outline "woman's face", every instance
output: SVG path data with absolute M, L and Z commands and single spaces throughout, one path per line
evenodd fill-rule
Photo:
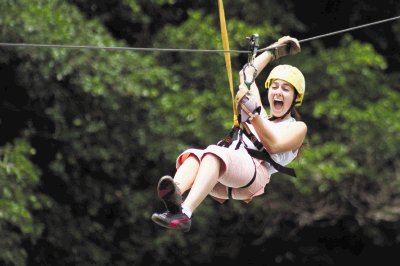
M 288 110 L 291 106 L 293 102 L 294 94 L 294 87 L 289 83 L 283 80 L 276 79 L 272 81 L 268 91 L 268 99 L 270 106 L 272 116 L 279 117 L 283 116 Z

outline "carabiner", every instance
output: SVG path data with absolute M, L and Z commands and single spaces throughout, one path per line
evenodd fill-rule
M 246 64 L 245 64 L 243 68 L 244 82 L 246 86 L 247 86 L 249 90 L 251 85 L 254 82 L 257 75 L 257 70 L 253 64 L 248 63 Z M 247 81 L 246 72 L 246 68 L 248 67 L 252 67 L 254 70 L 252 79 L 249 81 Z
M 254 65 L 254 60 L 257 54 L 257 50 L 259 46 L 258 39 L 259 39 L 259 35 L 256 33 L 250 37 L 246 37 L 246 38 L 249 42 L 249 51 L 248 60 L 247 64 L 244 65 L 243 70 L 244 78 L 244 82 L 249 89 L 250 89 L 251 84 L 254 82 L 258 71 Z M 247 81 L 246 75 L 246 71 L 245 71 L 247 67 L 251 67 L 254 68 L 253 76 L 251 80 L 249 81 Z
M 256 33 L 249 37 L 247 37 L 245 38 L 249 40 L 249 50 L 248 63 L 253 63 L 256 56 L 259 45 L 258 41 L 259 39 L 259 35 Z

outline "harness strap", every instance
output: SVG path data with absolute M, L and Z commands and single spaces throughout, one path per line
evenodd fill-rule
M 245 147 L 248 152 L 252 157 L 269 162 L 277 171 L 295 177 L 297 177 L 293 168 L 286 167 L 274 161 L 271 156 L 265 149 L 263 145 L 254 135 L 250 130 L 247 124 L 243 123 L 241 123 L 243 129 L 242 132 L 251 140 L 258 150 L 250 149 L 246 147 Z
M 233 140 L 237 139 L 239 133 L 239 129 L 241 129 L 237 126 L 233 126 L 231 129 L 231 131 L 221 140 L 217 143 L 218 146 L 227 147 L 228 147 L 232 144 Z
M 258 159 L 267 161 L 268 162 L 278 171 L 291 176 L 296 177 L 296 176 L 295 172 L 293 168 L 289 168 L 281 165 L 282 164 L 279 164 L 272 159 L 270 155 L 265 149 L 261 151 L 246 148 L 250 156 L 251 156 Z

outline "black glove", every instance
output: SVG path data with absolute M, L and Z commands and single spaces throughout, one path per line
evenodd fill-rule
M 289 36 L 283 36 L 285 37 L 281 37 L 278 41 L 271 45 L 269 47 L 273 48 L 272 53 L 274 56 L 274 60 L 276 60 L 282 57 L 289 55 L 293 55 L 299 53 L 301 50 L 301 48 L 298 40 Z

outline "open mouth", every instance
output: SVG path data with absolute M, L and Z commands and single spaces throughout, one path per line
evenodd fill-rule
M 279 100 L 274 100 L 274 108 L 277 110 L 281 110 L 283 107 L 283 101 Z

